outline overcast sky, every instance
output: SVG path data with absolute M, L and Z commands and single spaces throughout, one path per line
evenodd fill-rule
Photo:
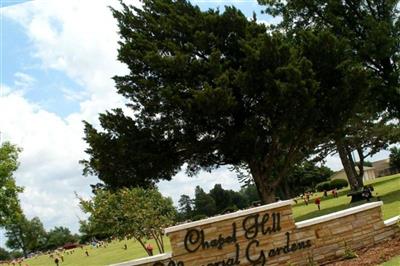
M 47 229 L 57 226 L 68 226 L 74 233 L 78 231 L 78 220 L 85 216 L 80 212 L 74 192 L 85 197 L 90 197 L 90 185 L 99 181 L 95 178 L 82 177 L 82 166 L 77 162 L 85 157 L 82 119 L 98 125 L 97 114 L 111 108 L 124 106 L 124 99 L 115 92 L 112 76 L 124 74 L 127 68 L 117 61 L 117 26 L 107 6 L 116 6 L 118 1 L 96 0 L 62 0 L 10 1 L 1 0 L 1 63 L 0 96 L 0 129 L 2 141 L 8 140 L 23 148 L 20 158 L 21 165 L 16 174 L 17 184 L 26 188 L 20 198 L 24 211 L 29 218 L 37 216 L 41 219 Z M 170 182 L 162 182 L 159 186 L 162 193 L 173 198 L 176 202 L 182 193 L 193 195 L 195 186 L 199 185 L 208 190 L 216 183 L 221 183 L 224 188 L 236 189 L 240 187 L 234 175 L 224 167 L 211 173 L 202 173 L 196 178 L 186 177 L 184 173 L 180 173 Z M 274 23 L 278 20 L 262 14 L 255 1 L 249 0 L 243 1 L 193 1 L 203 9 L 214 8 L 232 4 L 238 7 L 250 18 L 255 10 L 259 20 L 265 23 Z M 341 167 L 338 157 L 328 158 L 327 165 L 336 171 Z M 378 159 L 387 157 L 387 151 L 376 157 Z M 140 1 L 130 0 L 131 4 L 138 5 Z

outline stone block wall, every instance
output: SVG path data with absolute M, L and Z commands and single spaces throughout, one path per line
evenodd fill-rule
M 292 213 L 291 201 L 283 201 L 275 203 L 177 226 L 172 227 L 165 230 L 170 239 L 172 254 L 164 254 L 124 263 L 118 266 L 132 266 L 136 265 L 151 266 L 217 266 L 240 265 L 306 265 L 310 262 L 321 263 L 343 256 L 347 248 L 352 250 L 373 245 L 391 238 L 400 233 L 397 217 L 385 222 L 383 222 L 381 208 L 382 202 L 369 203 L 356 207 L 301 222 L 295 224 Z

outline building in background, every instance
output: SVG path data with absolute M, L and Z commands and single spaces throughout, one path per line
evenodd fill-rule
M 376 179 L 375 169 L 374 167 L 370 167 L 364 166 L 364 172 L 363 179 L 364 181 Z M 332 180 L 337 179 L 343 179 L 348 181 L 348 179 L 344 169 L 340 169 L 342 170 L 336 172 L 332 175 L 330 179 Z M 358 166 L 357 168 L 357 173 L 359 173 Z
M 390 175 L 392 175 L 400 172 L 400 169 L 395 167 L 391 167 L 390 164 L 390 159 L 388 158 L 386 159 L 385 159 L 373 162 L 372 163 L 373 168 L 375 169 L 375 173 L 376 177 L 380 177 Z

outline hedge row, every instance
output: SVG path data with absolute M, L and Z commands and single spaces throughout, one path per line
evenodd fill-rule
M 320 192 L 324 191 L 324 190 L 328 191 L 337 188 L 335 189 L 340 189 L 348 186 L 348 181 L 343 179 L 334 179 L 336 180 L 322 182 L 316 185 L 316 190 Z

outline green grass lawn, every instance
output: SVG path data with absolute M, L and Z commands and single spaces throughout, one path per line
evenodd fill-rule
M 59 266 L 91 266 L 106 265 L 125 261 L 147 256 L 140 244 L 132 240 L 127 241 L 114 241 L 106 248 L 96 248 L 88 247 L 89 257 L 84 254 L 85 250 L 79 248 L 75 250 L 74 254 L 70 255 L 64 255 L 64 262 Z M 326 199 L 321 197 L 322 193 L 315 194 L 307 207 L 303 202 L 299 202 L 293 206 L 294 217 L 296 221 L 300 221 L 322 215 L 341 210 L 365 203 L 363 202 L 349 205 L 350 199 L 347 195 L 349 188 L 339 190 L 339 198 L 334 198 L 330 195 Z M 379 178 L 366 184 L 373 184 L 375 190 L 373 194 L 375 197 L 377 192 L 384 204 L 383 211 L 384 220 L 400 214 L 400 175 L 395 175 Z M 47 255 L 26 260 L 27 265 L 32 266 L 55 266 L 54 260 Z M 320 211 L 318 211 L 313 199 L 318 196 L 322 198 Z M 400 257 L 396 257 L 393 261 L 389 262 L 384 266 L 399 265 Z M 166 238 L 166 250 L 169 251 L 170 249 L 169 241 Z M 126 242 L 129 248 L 124 251 L 123 247 Z M 156 243 L 151 242 L 154 248 Z M 371 200 L 376 201 L 376 198 Z
M 327 198 L 323 198 L 321 193 L 314 194 L 307 206 L 302 202 L 300 201 L 293 206 L 293 212 L 296 222 L 301 221 L 323 215 L 338 211 L 365 203 L 365 201 L 349 204 L 351 198 L 346 196 L 349 191 L 349 187 L 338 191 L 339 197 L 334 199 L 330 193 Z M 366 183 L 367 184 L 372 184 L 374 188 L 373 196 L 378 195 L 384 203 L 383 208 L 383 217 L 385 220 L 400 214 L 400 174 L 383 177 Z M 314 203 L 314 200 L 317 196 L 321 198 L 321 210 L 319 211 Z M 376 201 L 376 197 L 370 200 L 372 201 Z
M 399 266 L 400 264 L 400 256 L 397 256 L 393 258 L 387 262 L 386 262 L 380 265 L 383 266 Z
M 107 265 L 147 256 L 146 253 L 139 243 L 133 240 L 129 240 L 125 241 L 114 241 L 106 247 L 98 247 L 100 248 L 91 247 L 79 248 L 75 249 L 73 254 L 69 255 L 63 254 L 64 262 L 60 262 L 60 266 L 90 266 Z M 51 266 L 55 265 L 54 258 L 50 258 L 49 255 L 43 255 L 36 258 L 32 258 L 25 261 L 29 266 Z M 167 250 L 170 250 L 169 241 L 165 241 Z M 154 241 L 149 241 L 153 247 L 157 247 Z M 127 243 L 128 249 L 124 251 L 124 244 Z M 158 249 L 154 248 L 155 254 L 158 254 Z M 89 256 L 84 255 L 87 249 Z

